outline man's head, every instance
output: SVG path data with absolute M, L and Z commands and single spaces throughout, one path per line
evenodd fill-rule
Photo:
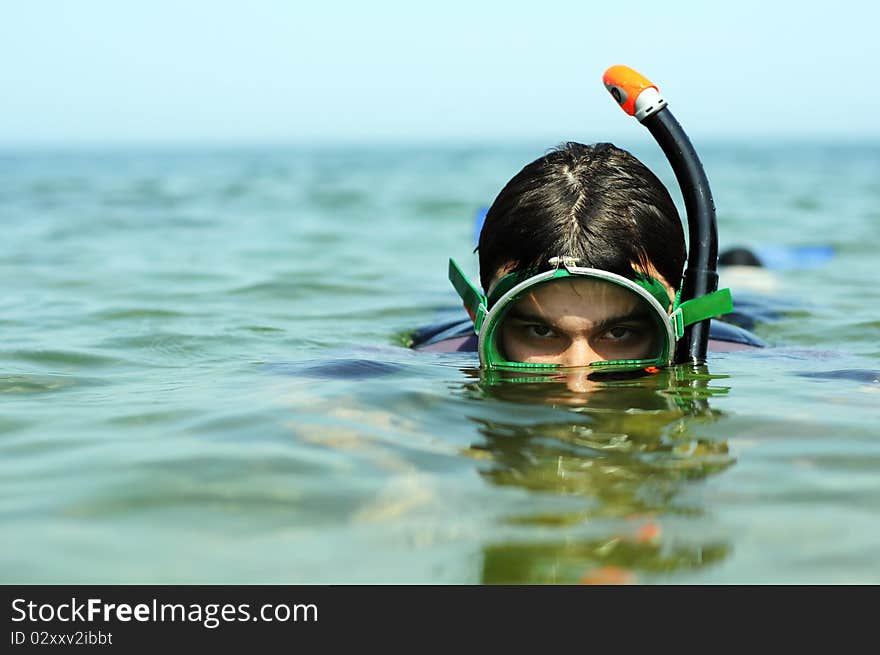
M 481 283 L 487 294 L 504 274 L 525 269 L 547 270 L 549 258 L 559 256 L 576 257 L 578 266 L 601 269 L 632 279 L 641 272 L 657 278 L 674 291 L 678 288 L 686 257 L 683 229 L 677 210 L 666 188 L 653 173 L 631 154 L 608 143 L 589 145 L 567 143 L 526 166 L 502 189 L 487 213 L 478 244 Z
M 675 205 L 661 181 L 632 155 L 610 144 L 584 145 L 570 142 L 526 166 L 504 187 L 487 213 L 478 246 L 481 280 L 492 304 L 510 283 L 555 268 L 550 260 L 564 258 L 578 268 L 597 269 L 624 277 L 623 283 L 578 277 L 547 280 L 516 295 L 490 332 L 498 359 L 512 362 L 581 366 L 610 361 L 650 360 L 663 350 L 664 338 L 655 314 L 668 311 L 680 282 L 686 256 L 682 226 Z M 634 281 L 645 290 L 627 288 L 628 281 Z M 651 311 L 650 296 L 661 302 Z

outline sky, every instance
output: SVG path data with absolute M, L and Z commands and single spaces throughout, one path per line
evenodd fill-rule
M 654 81 L 668 99 L 671 110 L 692 136 L 719 139 L 763 138 L 880 140 L 879 5 L 848 0 L 822 3 L 740 0 L 736 2 L 661 2 L 519 1 L 368 2 L 253 0 L 233 2 L 222 0 L 0 0 L 0 146 L 151 143 L 412 143 L 595 140 L 598 133 L 613 138 L 633 129 L 601 84 L 602 71 L 614 64 L 628 64 Z

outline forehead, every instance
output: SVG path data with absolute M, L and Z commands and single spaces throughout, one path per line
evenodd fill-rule
M 652 263 L 648 262 L 647 266 L 636 262 L 631 262 L 630 264 L 633 271 L 654 279 L 660 282 L 666 291 L 669 299 L 674 298 L 676 294 L 676 290 L 662 274 L 657 269 Z M 490 295 L 500 280 L 506 275 L 516 270 L 516 265 L 512 262 L 508 262 L 497 269 L 492 277 L 486 291 Z
M 614 283 L 599 280 L 580 278 L 565 278 L 548 282 L 536 287 L 525 294 L 514 304 L 512 311 L 520 313 L 538 314 L 546 318 L 569 316 L 582 316 L 595 321 L 609 316 L 626 315 L 647 306 L 646 302 L 634 292 Z

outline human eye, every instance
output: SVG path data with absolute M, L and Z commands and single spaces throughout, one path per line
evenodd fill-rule
M 602 335 L 605 340 L 617 343 L 635 341 L 643 338 L 645 332 L 642 327 L 628 324 L 619 324 L 608 328 Z
M 531 323 L 529 324 L 524 324 L 522 328 L 526 335 L 533 338 L 546 339 L 557 336 L 556 335 L 552 328 L 544 324 L 538 323 Z
M 655 326 L 651 322 L 633 318 L 610 322 L 602 331 L 597 334 L 597 338 L 591 342 L 595 351 L 607 360 L 616 359 L 630 359 L 648 357 L 655 348 L 657 335 Z

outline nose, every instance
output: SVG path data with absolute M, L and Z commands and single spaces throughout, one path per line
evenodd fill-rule
M 559 361 L 560 365 L 568 367 L 576 367 L 587 366 L 592 363 L 603 359 L 593 349 L 590 345 L 589 341 L 585 337 L 577 336 L 571 340 L 567 348 L 561 354 Z
M 584 367 L 602 358 L 593 350 L 586 338 L 578 336 L 571 341 L 568 347 L 561 355 L 559 364 L 566 367 Z M 564 374 L 565 383 L 568 389 L 573 392 L 580 393 L 588 392 L 595 388 L 595 382 L 589 380 L 589 371 L 579 370 L 581 371 L 571 371 Z

